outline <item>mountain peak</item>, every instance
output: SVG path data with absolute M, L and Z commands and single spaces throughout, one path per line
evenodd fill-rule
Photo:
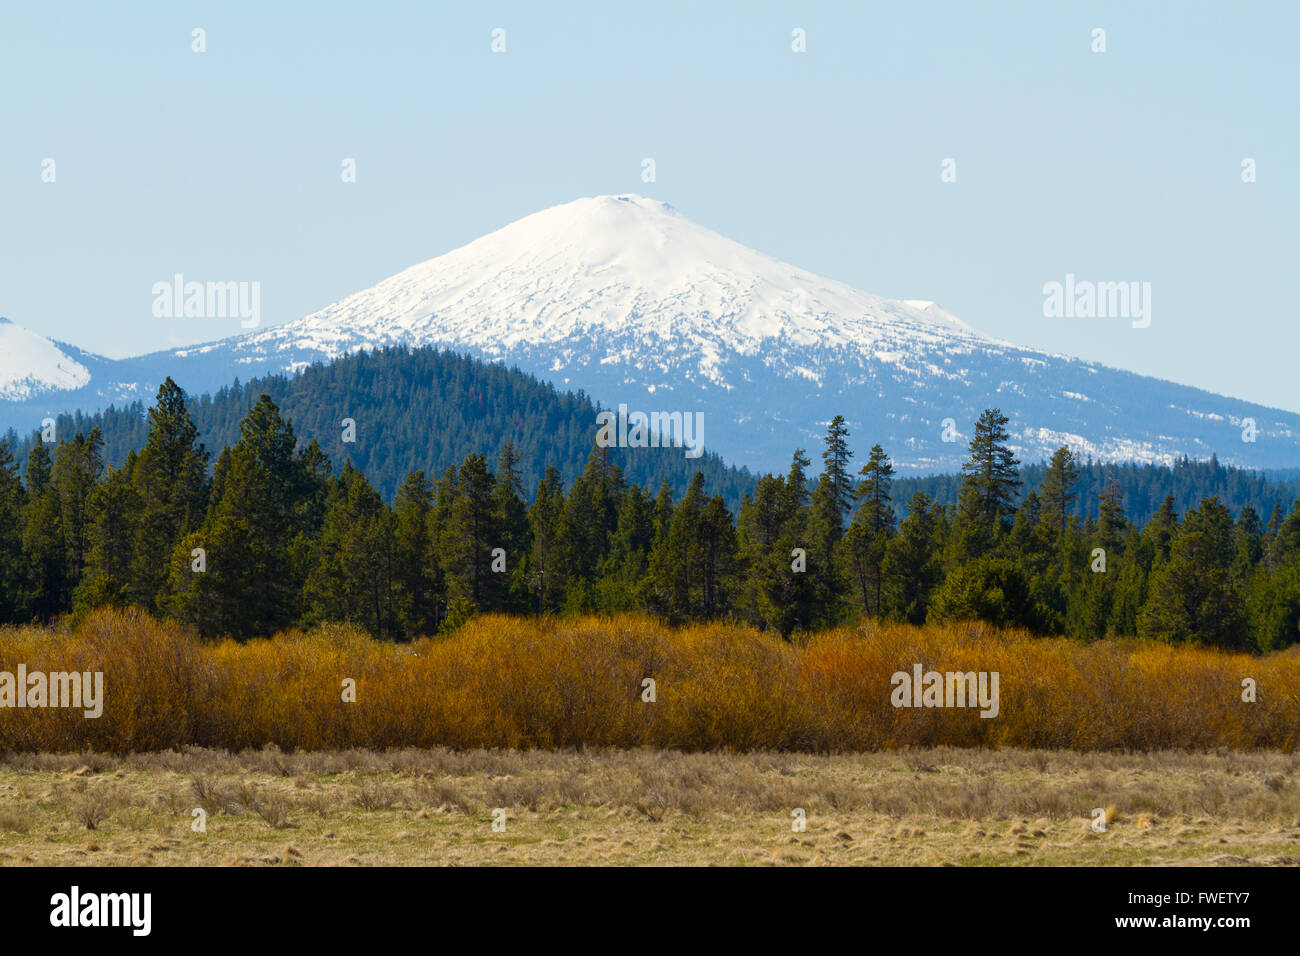
M 596 202 L 605 202 L 609 201 L 622 203 L 650 211 L 676 213 L 676 209 L 666 202 L 645 197 L 630 193 L 607 195 L 593 197 Z
M 504 357 L 512 349 L 583 338 L 633 335 L 651 348 L 685 348 L 699 353 L 705 375 L 724 388 L 733 384 L 711 371 L 711 357 L 727 350 L 753 355 L 775 340 L 810 347 L 859 349 L 904 333 L 976 336 L 975 331 L 945 311 L 869 294 L 750 249 L 692 221 L 666 202 L 625 193 L 582 198 L 533 213 L 448 253 L 415 266 L 301 320 L 247 336 L 250 343 L 295 340 L 335 356 L 363 347 L 404 342 L 435 342 Z
M 45 393 L 79 388 L 90 382 L 91 372 L 53 341 L 21 326 L 6 318 L 0 318 L 0 401 L 23 401 Z

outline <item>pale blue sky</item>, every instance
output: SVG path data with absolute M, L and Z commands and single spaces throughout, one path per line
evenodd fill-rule
M 292 320 L 534 211 L 584 195 L 632 191 L 670 202 L 695 221 L 771 255 L 884 296 L 929 299 L 992 335 L 1300 412 L 1295 284 L 1300 253 L 1300 65 L 1297 3 L 865 3 L 441 4 L 171 3 L 9 5 L 0 34 L 0 316 L 93 351 L 118 356 L 239 333 L 238 320 L 154 319 L 151 286 L 179 271 L 194 279 L 261 281 L 263 322 Z M 1151 281 L 1153 323 L 1044 318 L 1042 285 L 1065 278 Z M 957 183 L 939 182 L 944 157 L 957 159 Z M 1241 182 L 1242 157 L 1258 161 L 1258 182 Z M 344 157 L 358 161 L 356 184 L 339 181 Z M 642 158 L 657 160 L 657 183 L 640 181 Z M 492 28 L 506 29 L 506 54 L 490 52 Z M 192 28 L 206 29 L 207 53 L 191 53 Z M 1092 28 L 1106 29 L 1107 53 L 1091 52 Z M 807 30 L 807 53 L 791 52 L 793 28 Z M 41 183 L 41 161 L 55 159 L 57 182 Z

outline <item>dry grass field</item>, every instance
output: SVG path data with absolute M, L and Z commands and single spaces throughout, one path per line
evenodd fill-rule
M 129 755 L 12 754 L 0 763 L 0 865 L 681 865 L 1300 865 L 1300 756 L 1265 751 L 1133 754 L 943 748 L 832 756 L 766 752 L 744 754 L 635 750 L 547 751 L 484 750 L 324 751 L 289 754 L 271 748 L 237 754 L 199 750 Z M 1103 833 L 1090 828 L 1092 807 L 1103 807 L 1110 822 Z M 793 809 L 806 811 L 806 832 L 792 833 Z M 492 831 L 494 809 L 506 810 L 505 832 Z M 195 808 L 206 812 L 206 833 L 192 830 Z
M 842 628 L 794 643 L 726 623 L 673 629 L 647 618 L 475 619 L 451 636 L 392 645 L 339 625 L 242 644 L 203 642 L 185 629 L 133 612 L 97 612 L 74 629 L 10 628 L 0 632 L 0 670 L 103 672 L 102 717 L 88 719 L 76 708 L 0 708 L 0 865 L 352 865 L 414 864 L 819 865 L 1300 865 L 1300 652 L 1263 656 L 1120 641 L 1082 644 L 978 626 Z M 896 708 L 890 703 L 891 673 L 916 666 L 1001 673 L 1001 702 L 993 720 L 969 708 Z M 1257 699 L 1243 700 L 1243 677 L 1257 683 Z M 646 676 L 658 685 L 654 702 L 641 696 Z M 1091 828 L 1095 807 L 1105 812 L 1105 832 Z M 792 829 L 795 810 L 805 813 L 806 830 Z M 354 680 L 355 702 L 339 691 Z

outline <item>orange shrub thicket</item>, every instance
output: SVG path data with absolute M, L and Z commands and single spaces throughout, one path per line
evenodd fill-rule
M 591 746 L 842 751 L 931 746 L 1120 749 L 1276 748 L 1291 751 L 1300 733 L 1300 654 L 1294 650 L 1262 656 L 1125 641 L 1085 644 L 972 624 L 919 627 L 868 624 L 824 632 L 796 645 L 736 624 L 710 624 L 674 629 L 641 615 L 534 620 L 495 616 L 476 617 L 451 636 L 399 645 L 379 642 L 348 626 L 334 625 L 242 643 L 204 643 L 188 630 L 136 611 L 94 612 L 72 632 L 35 628 L 0 629 L 0 671 L 103 671 L 105 688 L 102 717 L 86 720 L 81 710 L 0 708 L 0 751 L 145 751 L 193 746 L 237 750 L 275 744 L 284 749 L 450 747 L 562 748 Z M 975 708 L 894 708 L 890 675 L 919 663 L 928 671 L 999 672 L 1000 713 L 988 720 Z M 1242 678 L 1256 681 L 1257 701 L 1242 701 Z M 643 701 L 643 679 L 654 679 L 655 702 Z M 355 703 L 342 701 L 347 678 L 355 680 Z

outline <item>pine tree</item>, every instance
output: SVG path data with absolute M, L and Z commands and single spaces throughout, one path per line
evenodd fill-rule
M 1151 554 L 1151 563 L 1148 571 L 1155 571 L 1164 565 L 1169 559 L 1174 539 L 1178 531 L 1178 516 L 1174 509 L 1174 499 L 1171 494 L 1165 498 L 1157 512 L 1143 530 L 1143 538 Z
M 503 608 L 515 612 L 526 611 L 529 605 L 527 578 L 531 545 L 526 503 L 520 473 L 520 459 L 512 443 L 507 442 L 499 458 L 494 491 L 494 503 L 500 528 L 501 539 L 499 545 L 505 551 L 507 567 Z
M 129 590 L 136 524 L 145 509 L 136 488 L 134 472 L 139 462 L 133 452 L 122 469 L 110 469 L 105 479 L 92 490 L 88 501 L 89 547 L 85 573 L 73 596 L 74 608 L 80 612 L 103 605 L 123 606 L 129 602 Z
M 1022 627 L 1037 633 L 1048 632 L 1052 626 L 1047 611 L 1035 597 L 1031 579 L 1022 563 L 1015 558 L 987 555 L 965 563 L 951 571 L 936 591 L 927 616 L 928 621 L 947 622 L 981 620 L 999 627 Z
M 743 499 L 737 522 L 737 527 L 741 557 L 746 569 L 743 585 L 743 616 L 759 627 L 781 628 L 784 613 L 782 607 L 791 575 L 788 552 L 783 553 L 784 535 L 791 516 L 785 478 L 765 475 L 758 480 L 754 493 Z
M 75 587 L 81 578 L 89 550 L 89 522 L 88 506 L 91 493 L 103 470 L 102 438 L 98 429 L 92 429 L 88 436 L 77 433 L 72 441 L 60 442 L 56 449 L 51 476 L 51 482 L 58 498 L 61 522 L 67 554 L 66 559 L 69 586 Z
M 132 601 L 152 610 L 158 610 L 158 597 L 167 579 L 172 552 L 179 539 L 196 529 L 203 521 L 207 503 L 208 484 L 207 475 L 208 453 L 198 441 L 198 430 L 188 412 L 183 392 L 169 376 L 160 387 L 155 404 L 148 412 L 149 432 L 147 441 L 133 471 L 134 496 L 141 507 L 132 529 L 134 539 L 129 576 L 129 596 Z
M 1262 541 L 1263 549 L 1263 558 L 1270 570 L 1277 565 L 1277 541 L 1280 529 L 1285 519 L 1285 514 L 1280 503 L 1273 506 L 1268 523 L 1265 528 Z
M 829 425 L 825 441 L 826 447 L 822 454 L 824 476 L 829 485 L 829 503 L 834 507 L 841 531 L 845 519 L 852 509 L 855 499 L 855 487 L 849 473 L 849 461 L 853 456 L 847 445 L 848 431 L 843 415 L 835 415 Z
M 434 634 L 437 630 L 437 610 L 440 597 L 440 571 L 436 575 L 430 523 L 432 508 L 432 487 L 422 470 L 409 473 L 398 491 L 394 507 L 393 528 L 393 576 L 396 625 L 400 634 L 408 638 Z
M 1078 461 L 1068 447 L 1062 445 L 1052 455 L 1039 490 L 1042 504 L 1041 518 L 1047 539 L 1054 542 L 1061 553 L 1061 564 L 1065 566 L 1065 554 L 1061 544 L 1064 540 L 1068 522 L 1076 495 L 1075 489 L 1080 475 Z
M 1300 557 L 1293 556 L 1271 568 L 1263 564 L 1256 567 L 1249 580 L 1247 591 L 1247 601 L 1251 635 L 1251 648 L 1258 652 L 1265 653 L 1283 648 L 1300 641 Z
M 26 466 L 26 504 L 23 515 L 22 548 L 27 579 L 24 591 L 25 616 L 40 621 L 47 621 L 68 606 L 71 588 L 69 582 L 68 556 L 62 524 L 62 512 L 58 495 L 52 480 L 52 457 L 47 446 L 38 438 L 29 454 Z
M 916 623 L 968 617 L 1090 639 L 1117 633 L 1269 651 L 1300 639 L 1300 504 L 1288 515 L 1256 480 L 1217 464 L 1182 462 L 1165 471 L 1077 462 L 1063 447 L 1040 472 L 1044 479 L 1015 506 L 1020 479 L 1004 418 L 993 408 L 980 417 L 954 513 L 923 494 L 914 495 L 905 520 L 895 528 L 892 464 L 877 444 L 849 495 L 860 503 L 845 529 L 848 447 L 843 418 L 832 421 L 818 479 L 810 483 L 807 455 L 796 450 L 788 474 L 761 476 L 745 494 L 734 522 L 723 494 L 706 495 L 710 472 L 704 462 L 677 503 L 682 460 L 659 477 L 659 492 L 625 479 L 617 449 L 596 449 L 566 495 L 559 467 L 547 468 L 528 507 L 522 481 L 537 470 L 538 443 L 505 444 L 494 475 L 477 452 L 444 471 L 434 487 L 420 471 L 407 475 L 390 510 L 367 469 L 393 466 L 367 446 L 351 447 L 339 479 L 331 479 L 329 458 L 315 438 L 300 449 L 292 426 L 270 395 L 245 385 L 227 393 L 254 406 L 238 424 L 239 440 L 223 449 L 207 482 L 206 454 L 180 388 L 167 381 L 145 425 L 142 404 L 131 408 L 145 450 L 106 472 L 99 433 L 82 418 L 65 418 L 71 438 L 53 449 L 34 439 L 22 483 L 6 443 L 0 442 L 0 622 L 50 619 L 66 611 L 134 602 L 194 623 L 203 635 L 265 636 L 287 626 L 345 619 L 382 636 L 406 637 L 451 628 L 477 611 L 647 610 L 680 622 L 735 616 L 784 636 L 848 619 L 849 602 L 866 614 Z M 1180 522 L 1174 506 L 1219 481 L 1240 514 L 1208 496 Z M 1159 492 L 1165 500 L 1140 532 L 1125 513 L 1148 515 Z M 482 415 L 496 398 L 471 388 L 471 401 Z M 957 493 L 958 478 L 932 479 L 944 495 Z M 1097 512 L 1079 517 L 1078 499 L 1097 502 Z M 1107 552 L 1105 574 L 1093 563 L 1097 547 Z M 449 455 L 453 445 L 435 436 L 436 455 Z M 479 428 L 474 440 L 486 445 L 492 432 Z M 196 414 L 216 415 L 206 398 Z M 1256 503 L 1273 510 L 1265 525 Z
M 705 498 L 703 473 L 697 473 L 686 493 L 675 508 L 666 537 L 656 543 L 649 559 L 649 576 L 646 598 L 652 610 L 674 621 L 710 619 L 724 612 L 731 600 L 731 584 L 737 557 L 737 543 L 733 523 L 720 496 Z
M 218 460 L 209 511 L 200 530 L 185 536 L 173 550 L 166 592 L 159 600 L 165 611 L 197 625 L 204 634 L 228 634 L 241 638 L 270 635 L 297 620 L 300 609 L 311 528 L 305 526 L 304 502 L 316 496 L 316 477 L 294 453 L 296 442 L 291 424 L 284 419 L 269 395 L 263 395 L 240 424 L 241 440 Z M 205 571 L 194 571 L 195 549 L 202 549 Z
M 744 503 L 738 521 L 738 535 L 741 561 L 746 570 L 743 592 L 743 614 L 752 624 L 775 630 L 787 639 L 796 629 L 809 627 L 814 616 L 815 590 L 808 568 L 808 514 L 805 469 L 809 462 L 801 449 L 795 451 L 788 477 L 765 476 L 758 481 L 753 497 Z
M 1202 643 L 1224 647 L 1244 647 L 1247 641 L 1244 600 L 1233 585 L 1233 521 L 1230 513 L 1214 496 L 1204 500 L 1199 508 L 1189 511 L 1172 544 L 1168 561 L 1153 576 L 1149 597 L 1139 619 L 1139 635 L 1175 643 Z
M 393 531 L 391 514 L 378 494 L 348 460 L 335 483 L 320 535 L 313 548 L 313 563 L 304 585 L 304 604 L 309 622 L 331 620 L 355 623 L 380 638 L 393 636 L 395 628 L 392 543 Z
M 1086 531 L 1089 551 L 1085 561 L 1075 561 L 1074 570 L 1068 577 L 1072 580 L 1072 588 L 1065 614 L 1067 634 L 1087 640 L 1101 639 L 1116 619 L 1121 580 L 1131 587 L 1131 581 L 1122 574 L 1130 562 L 1125 556 L 1126 542 L 1130 530 L 1124 514 L 1121 488 L 1113 479 L 1097 497 L 1099 504 L 1098 518 L 1094 523 L 1090 517 Z M 1122 620 L 1128 620 L 1128 609 L 1120 612 Z M 1071 550 L 1067 533 L 1067 552 Z
M 49 448 L 38 434 L 34 444 L 29 453 L 26 464 L 25 479 L 28 498 L 37 498 L 46 493 L 50 489 L 52 478 L 52 456 Z
M 294 470 L 299 485 L 297 499 L 291 513 L 291 525 L 295 535 L 315 536 L 322 527 L 328 505 L 328 495 L 331 485 L 332 466 L 329 458 L 316 439 L 312 438 L 296 457 Z
M 857 496 L 861 503 L 845 538 L 845 563 L 855 583 L 862 606 L 870 615 L 881 616 L 883 609 L 885 578 L 883 566 L 888 542 L 894 533 L 895 517 L 891 504 L 890 490 L 894 469 L 882 447 L 877 444 L 872 447 L 869 459 L 859 473 L 863 476 L 857 487 Z
M 24 596 L 25 559 L 22 547 L 23 517 L 26 495 L 19 478 L 17 467 L 8 441 L 0 440 L 0 624 L 14 624 L 25 619 Z
M 977 557 L 990 551 L 1008 528 L 1020 484 L 1018 462 L 1007 443 L 1010 437 L 1005 427 L 1009 420 L 998 408 L 985 410 L 976 423 L 974 435 L 970 444 L 970 458 L 962 467 L 963 482 L 958 505 L 958 559 Z
M 1128 525 L 1123 506 L 1123 495 L 1118 483 L 1111 481 L 1098 497 L 1099 505 L 1098 530 L 1098 545 L 1106 551 L 1108 559 L 1122 553 Z
M 1242 508 L 1238 518 L 1235 535 L 1236 553 L 1234 560 L 1234 575 L 1238 581 L 1243 582 L 1247 579 L 1263 559 L 1264 547 L 1264 528 L 1259 516 L 1253 507 L 1247 505 Z
M 649 561 L 649 571 L 646 595 L 651 610 L 667 617 L 670 621 L 680 622 L 691 618 L 698 607 L 692 599 L 692 590 L 699 584 L 695 577 L 695 542 L 705 503 L 703 474 L 697 473 L 684 496 L 674 509 L 667 533 L 662 540 L 657 541 Z
M 883 563 L 883 572 L 888 584 L 884 613 L 895 619 L 918 625 L 924 623 L 932 593 L 942 580 L 941 556 L 945 531 L 941 510 L 922 492 L 917 491 L 910 502 L 907 515 L 901 523 L 898 532 L 887 545 Z
M 617 525 L 619 503 L 624 486 L 620 468 L 611 463 L 607 449 L 598 449 L 592 453 L 582 474 L 571 486 L 565 504 L 562 521 L 562 537 L 565 543 L 568 585 L 568 607 L 573 610 L 590 610 L 589 590 L 608 554 L 610 539 Z
M 1044 523 L 1042 513 L 1042 502 L 1036 490 L 1031 490 L 1023 499 L 1016 511 L 1008 544 L 1016 552 L 1034 559 L 1035 566 L 1040 572 L 1044 570 L 1036 559 L 1044 545 Z
M 532 542 L 529 583 L 531 593 L 535 595 L 535 608 L 538 613 L 558 610 L 563 604 L 566 559 L 562 525 L 565 502 L 564 490 L 558 469 L 551 465 L 540 483 L 528 516 Z
M 1132 636 L 1138 634 L 1138 616 L 1147 598 L 1150 566 L 1152 554 L 1139 531 L 1130 526 L 1124 550 L 1124 560 L 1119 570 L 1108 630 L 1112 633 L 1124 636 Z
M 463 598 L 459 598 L 453 621 L 452 600 L 449 585 L 449 576 L 446 570 L 446 558 L 452 545 L 455 532 L 453 525 L 453 512 L 459 495 L 457 466 L 448 465 L 435 483 L 434 506 L 429 515 L 429 537 L 433 551 L 432 576 L 435 583 L 435 590 L 440 596 L 438 604 L 435 608 L 435 618 L 439 631 L 451 630 L 461 621 L 473 614 L 473 608 Z
M 448 531 L 443 540 L 444 569 L 447 573 L 449 600 L 462 600 L 478 612 L 500 609 L 505 592 L 505 574 L 493 570 L 493 550 L 502 547 L 502 528 L 495 500 L 496 479 L 482 454 L 473 453 L 466 457 L 457 474 L 457 496 L 452 506 Z
M 698 617 L 707 620 L 720 616 L 731 607 L 733 592 L 733 580 L 737 570 L 738 543 L 732 518 L 721 495 L 715 495 L 709 499 L 703 510 L 696 532 L 692 565 L 698 573 L 700 596 L 698 607 Z
M 806 525 L 806 538 L 808 542 L 808 575 L 814 592 L 813 613 L 803 626 L 812 628 L 840 622 L 845 614 L 844 595 L 846 590 L 845 573 L 838 560 L 844 551 L 841 545 L 844 533 L 839 512 L 834 499 L 834 486 L 828 476 L 822 474 L 811 496 Z
M 672 489 L 665 477 L 661 483 L 655 499 L 654 510 L 654 539 L 653 544 L 657 544 L 666 538 L 670 525 L 673 512 L 676 507 Z
M 808 482 L 806 474 L 806 470 L 810 463 L 810 459 L 806 455 L 804 449 L 800 448 L 795 451 L 792 458 L 792 463 L 786 479 L 786 493 L 788 497 L 787 507 L 791 513 L 797 512 L 807 504 L 809 499 Z
M 596 584 L 596 607 L 604 613 L 637 609 L 644 598 L 642 584 L 648 570 L 650 553 L 655 543 L 656 507 L 647 490 L 633 485 L 628 487 L 623 495 L 619 510 L 617 528 L 611 540 L 608 556 L 602 566 Z

